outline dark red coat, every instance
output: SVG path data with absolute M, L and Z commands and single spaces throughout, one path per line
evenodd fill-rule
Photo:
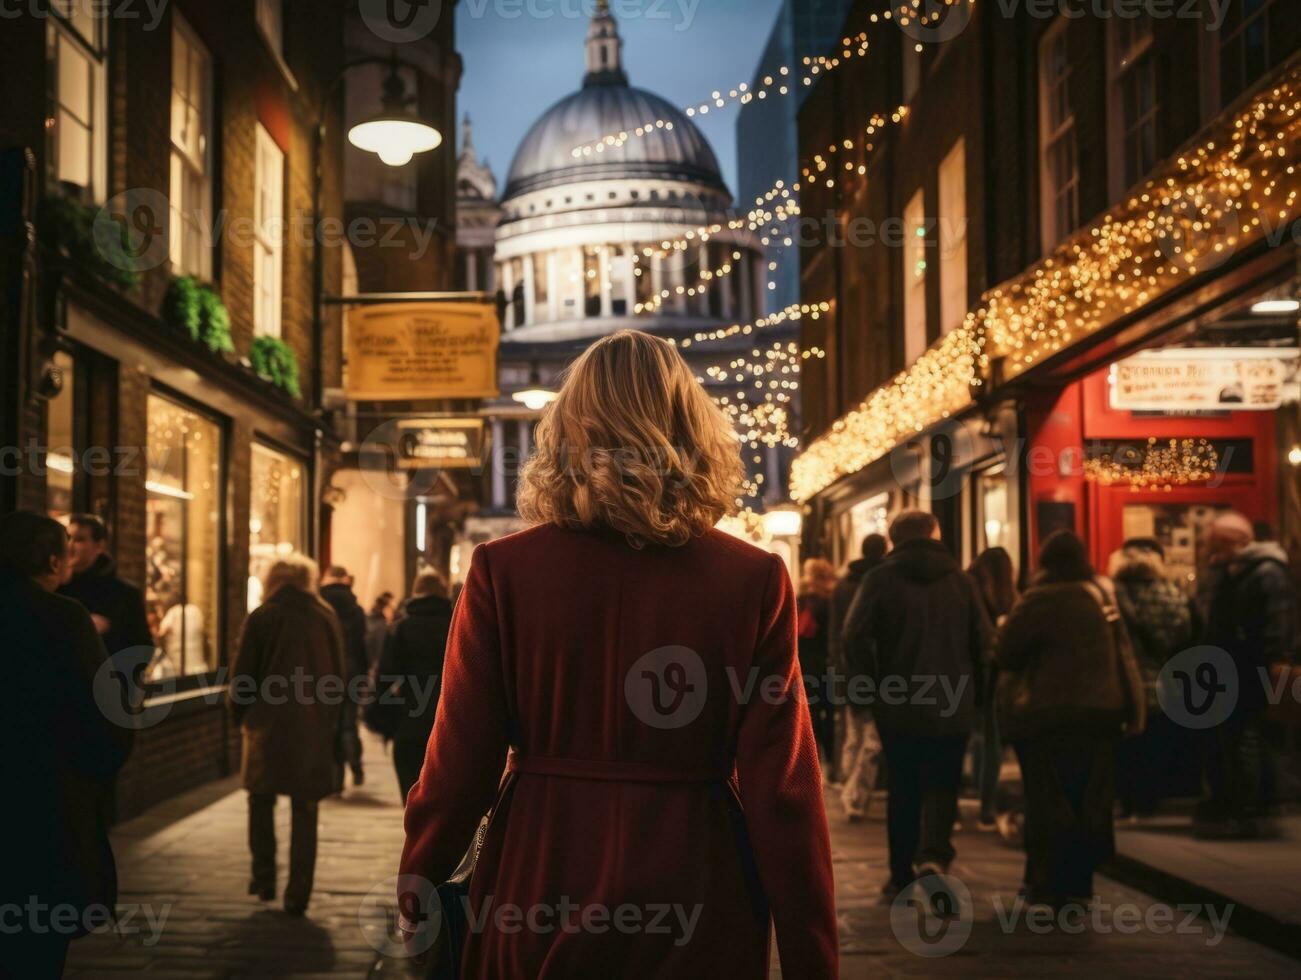
M 838 957 L 830 848 L 817 755 L 796 657 L 796 612 L 790 580 L 780 559 L 715 530 L 682 547 L 633 549 L 618 534 L 543 526 L 478 547 L 453 619 L 440 706 L 421 777 L 407 801 L 402 874 L 443 882 L 458 864 L 483 813 L 496 805 L 472 884 L 471 910 L 489 913 L 467 944 L 467 978 L 767 978 L 771 913 L 785 976 L 813 979 L 836 977 Z M 503 780 L 509 747 L 514 761 Z

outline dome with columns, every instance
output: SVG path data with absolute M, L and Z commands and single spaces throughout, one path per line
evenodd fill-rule
M 507 299 L 504 342 L 583 342 L 628 326 L 672 336 L 687 336 L 725 323 L 750 322 L 761 307 L 762 274 L 759 243 L 751 230 L 726 228 L 733 204 L 712 148 L 692 120 L 661 97 L 632 86 L 623 66 L 621 33 L 606 3 L 601 2 L 592 18 L 586 41 L 586 71 L 581 88 L 546 110 L 521 141 L 508 175 L 496 239 L 497 284 Z M 596 153 L 589 149 L 596 141 L 622 134 L 627 138 Z M 699 231 L 717 226 L 722 230 L 702 236 Z

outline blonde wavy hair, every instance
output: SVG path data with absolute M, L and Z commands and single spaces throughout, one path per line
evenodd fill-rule
M 678 351 L 667 342 L 640 331 L 624 330 L 594 343 L 569 368 L 558 397 L 536 428 L 536 452 L 522 470 L 517 505 L 522 518 L 533 523 L 577 527 L 604 525 L 624 534 L 635 548 L 650 543 L 679 546 L 711 529 L 723 516 L 734 513 L 743 475 L 739 441 L 731 424 L 695 378 Z

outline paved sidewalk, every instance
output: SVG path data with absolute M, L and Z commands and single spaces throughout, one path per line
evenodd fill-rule
M 124 824 L 113 833 L 122 881 L 121 902 L 134 912 L 126 927 L 140 930 L 129 936 L 95 935 L 74 943 L 68 976 L 106 978 L 138 973 L 153 977 L 407 977 L 406 963 L 382 960 L 370 941 L 384 930 L 390 887 L 402 841 L 401 814 L 392 766 L 376 739 L 366 739 L 367 784 L 322 804 L 316 889 L 306 918 L 296 919 L 247 895 L 246 798 L 233 779 L 195 792 Z M 953 872 L 972 893 L 971 937 L 949 956 L 930 959 L 901 944 L 891 926 L 891 909 L 879 902 L 878 889 L 885 876 L 883 800 L 875 801 L 869 821 L 847 827 L 833 796 L 830 802 L 844 977 L 947 976 L 976 977 L 1136 977 L 1184 975 L 1203 977 L 1293 977 L 1298 964 L 1230 933 L 1217 942 L 1203 919 L 1187 923 L 1180 912 L 1155 930 L 1104 917 L 1102 932 L 1036 934 L 1023 923 L 1008 929 L 1000 925 L 998 901 L 1010 916 L 1021 872 L 1021 856 L 990 834 L 965 829 L 957 838 L 959 856 Z M 1162 911 L 1148 896 L 1105 880 L 1099 880 L 1102 904 L 1140 919 Z M 277 813 L 283 889 L 289 810 L 282 800 Z M 161 923 L 161 937 L 154 941 L 147 913 Z M 381 903 L 365 900 L 377 888 Z M 935 947 L 912 942 L 925 953 Z
M 1285 815 L 1268 821 L 1269 837 L 1260 840 L 1240 841 L 1195 839 L 1189 813 L 1148 818 L 1118 826 L 1116 872 L 1134 885 L 1150 889 L 1172 900 L 1229 902 L 1237 906 L 1238 926 L 1244 933 L 1295 955 L 1301 955 L 1301 815 Z

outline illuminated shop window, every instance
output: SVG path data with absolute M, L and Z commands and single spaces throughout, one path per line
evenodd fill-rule
M 146 675 L 150 681 L 215 671 L 220 661 L 221 458 L 223 437 L 217 423 L 161 396 L 151 395 L 148 400 L 148 472 L 146 511 L 147 611 L 160 647 Z
M 306 473 L 304 465 L 296 459 L 255 443 L 252 448 L 250 501 L 248 607 L 251 612 L 262 603 L 262 582 L 272 563 L 279 557 L 304 550 L 304 512 Z

